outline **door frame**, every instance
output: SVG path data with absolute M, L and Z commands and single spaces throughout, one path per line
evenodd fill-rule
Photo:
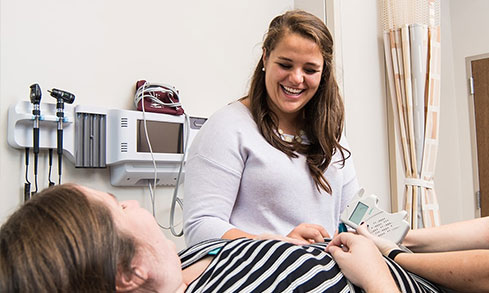
M 469 112 L 469 119 L 471 147 L 471 153 L 473 177 L 473 185 L 475 192 L 474 196 L 475 198 L 475 204 L 474 209 L 475 213 L 475 217 L 481 217 L 480 198 L 479 171 L 478 164 L 477 147 L 476 128 L 475 113 L 474 96 L 472 92 L 472 86 L 471 82 L 472 74 L 472 69 L 471 62 L 477 60 L 489 58 L 489 53 L 471 56 L 465 58 L 466 62 L 466 79 L 468 84 Z

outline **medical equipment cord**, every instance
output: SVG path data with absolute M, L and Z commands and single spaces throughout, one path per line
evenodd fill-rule
M 35 190 L 33 192 L 34 194 L 38 192 L 38 175 L 37 168 L 38 154 L 35 153 L 34 156 L 34 180 Z
M 51 179 L 52 168 L 53 162 L 53 149 L 51 148 L 48 150 L 49 154 L 49 158 L 48 163 L 49 161 L 48 178 L 48 185 L 51 186 L 55 185 L 55 184 Z
M 63 119 L 61 116 L 58 121 L 57 138 L 57 145 L 58 165 L 58 184 L 61 184 L 62 172 L 62 167 L 63 147 L 63 134 L 62 123 Z
M 157 169 L 156 162 L 150 141 L 147 129 L 147 123 L 146 123 L 144 99 L 149 98 L 153 101 L 159 100 L 152 93 L 156 90 L 152 89 L 148 92 L 145 91 L 148 85 L 147 81 L 136 91 L 135 98 L 135 104 L 137 105 L 139 101 L 143 99 L 141 103 L 143 115 L 143 122 L 146 141 L 148 145 L 152 160 L 154 171 L 154 175 L 153 186 L 151 186 L 151 182 L 148 180 L 148 185 L 152 206 L 152 213 L 160 227 L 167 230 L 169 229 L 174 236 L 179 237 L 183 235 L 183 228 L 179 233 L 175 229 L 175 225 L 180 225 L 182 221 L 174 225 L 174 220 L 176 204 L 178 203 L 181 209 L 183 209 L 183 202 L 178 196 L 178 190 L 179 188 L 181 175 L 185 159 L 189 133 L 189 124 L 188 117 L 184 112 L 185 118 L 185 132 L 186 134 L 184 144 L 184 152 L 183 152 L 172 198 L 170 212 L 170 224 L 168 228 L 159 223 L 156 217 L 155 209 L 157 177 Z M 160 104 L 164 104 L 166 106 L 181 106 L 180 102 L 170 103 L 164 103 L 160 101 Z M 175 91 L 172 92 L 178 97 L 178 93 Z M 167 90 L 162 88 L 160 89 Z
M 188 145 L 188 141 L 190 129 L 189 130 L 190 124 L 188 115 L 184 113 L 185 117 L 185 132 L 186 134 L 184 144 L 184 151 L 182 155 L 182 158 L 180 162 L 179 171 L 177 177 L 176 184 L 174 190 L 171 204 L 170 215 L 170 229 L 173 235 L 179 237 L 183 235 L 183 226 L 181 231 L 177 233 L 174 230 L 175 225 L 174 224 L 174 214 L 176 202 L 180 204 L 181 209 L 183 210 L 183 204 L 178 196 L 178 191 L 180 184 L 181 176 L 187 152 Z
M 31 195 L 30 193 L 31 183 L 28 178 L 29 162 L 29 149 L 27 146 L 25 149 L 25 180 L 26 182 L 24 184 L 24 202 L 30 199 Z
M 145 82 L 141 87 L 136 90 L 134 103 L 137 108 L 139 102 L 144 98 L 150 99 L 152 103 L 157 104 L 161 106 L 176 107 L 181 107 L 180 98 L 178 93 L 176 90 L 172 90 L 173 87 L 171 85 L 163 84 L 150 84 L 149 82 Z M 162 92 L 169 93 L 169 99 L 171 102 L 169 103 L 161 101 L 153 92 Z M 174 94 L 178 100 L 178 102 L 175 102 L 171 99 Z M 142 103 L 142 108 L 144 108 L 144 103 Z
M 39 150 L 39 116 L 37 115 L 34 123 L 33 132 L 33 144 L 34 164 L 34 179 L 35 189 L 34 194 L 38 192 L 38 170 Z M 37 107 L 39 108 L 38 104 Z

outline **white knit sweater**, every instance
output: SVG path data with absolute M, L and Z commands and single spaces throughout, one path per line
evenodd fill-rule
M 252 234 L 271 233 L 286 235 L 295 227 L 301 223 L 313 223 L 323 225 L 332 237 L 337 228 L 340 214 L 359 188 L 353 164 L 352 156 L 346 160 L 344 168 L 339 162 L 342 158 L 339 152 L 335 154 L 330 165 L 324 173 L 332 189 L 332 195 L 318 190 L 307 166 L 305 157 L 301 155 L 297 158 L 291 158 L 269 144 L 260 133 L 247 107 L 240 102 L 235 102 L 226 106 L 212 115 L 200 130 L 189 149 L 188 158 L 185 168 L 184 217 L 184 229 L 187 246 L 207 239 L 219 238 L 228 230 L 236 228 Z M 343 138 L 340 143 L 348 149 L 347 141 Z

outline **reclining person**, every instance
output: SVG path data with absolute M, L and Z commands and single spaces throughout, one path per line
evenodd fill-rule
M 254 239 L 243 238 L 232 240 L 219 239 L 206 241 L 190 247 L 177 254 L 174 243 L 166 239 L 152 215 L 133 201 L 118 202 L 114 195 L 75 185 L 65 184 L 46 189 L 20 207 L 0 228 L 0 292 L 137 292 L 142 291 L 165 292 L 273 292 L 311 291 L 316 292 L 359 292 L 359 288 L 353 285 L 342 273 L 329 254 L 324 251 L 327 243 L 317 243 L 303 246 L 292 243 L 296 240 L 275 235 L 263 235 L 258 238 L 282 238 L 287 241 L 272 239 Z M 426 291 L 411 276 L 388 259 L 384 260 L 372 241 L 362 237 L 364 253 L 360 264 L 365 265 L 361 280 L 356 283 L 368 292 L 395 292 L 410 286 L 420 292 Z M 393 280 L 392 276 L 403 276 Z

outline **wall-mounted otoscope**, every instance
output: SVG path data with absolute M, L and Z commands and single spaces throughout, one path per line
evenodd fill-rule
M 52 97 L 54 97 L 57 101 L 56 107 L 57 125 L 57 143 L 58 165 L 58 173 L 59 177 L 58 179 L 58 183 L 61 184 L 62 166 L 63 144 L 63 133 L 64 107 L 64 103 L 72 104 L 74 102 L 75 96 L 68 92 L 54 88 L 50 91 L 48 91 Z
M 42 93 L 39 84 L 35 83 L 30 86 L 30 100 L 33 106 L 32 113 L 34 117 L 33 132 L 33 142 L 34 164 L 35 186 L 34 194 L 38 192 L 38 167 L 39 145 L 39 133 L 40 115 L 41 113 L 40 108 L 40 104 Z

